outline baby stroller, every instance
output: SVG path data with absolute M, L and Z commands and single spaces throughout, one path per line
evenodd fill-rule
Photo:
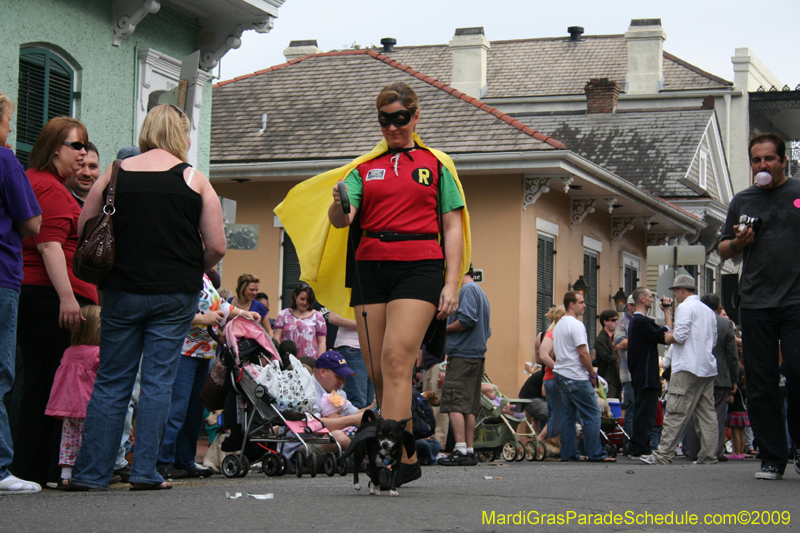
M 263 471 L 267 476 L 282 475 L 288 471 L 288 463 L 282 452 L 285 444 L 297 444 L 292 460 L 297 477 L 301 477 L 305 466 L 309 467 L 310 476 L 315 477 L 317 472 L 317 459 L 308 444 L 335 444 L 339 453 L 328 453 L 324 460 L 325 471 L 330 477 L 340 470 L 344 462 L 339 460 L 341 449 L 318 418 L 311 413 L 316 397 L 312 377 L 299 361 L 291 354 L 282 362 L 270 338 L 259 323 L 246 317 L 235 317 L 225 325 L 225 338 L 220 357 L 228 372 L 226 378 L 233 393 L 229 399 L 235 403 L 234 417 L 237 423 L 229 423 L 232 438 L 241 444 L 238 451 L 225 457 L 220 468 L 226 477 L 244 477 L 250 469 L 250 460 L 245 452 L 255 448 L 260 455 Z
M 601 436 L 601 440 L 604 444 L 604 448 L 609 457 L 616 457 L 618 450 L 622 449 L 623 445 L 623 437 L 629 440 L 629 437 L 623 428 L 624 420 L 622 417 L 620 401 L 610 397 L 608 401 L 611 413 L 611 417 L 601 416 L 601 425 L 600 430 Z
M 500 405 L 496 405 L 493 401 L 481 393 L 481 400 L 480 411 L 476 418 L 474 441 L 474 449 L 481 461 L 488 461 L 503 457 L 507 462 L 527 460 L 532 461 L 542 461 L 546 457 L 547 449 L 545 444 L 539 440 L 537 435 L 533 428 L 526 418 L 518 418 L 503 412 L 506 405 L 513 405 L 518 412 L 522 412 L 529 399 L 512 399 L 499 395 L 502 399 Z M 483 383 L 492 384 L 488 377 L 484 374 Z

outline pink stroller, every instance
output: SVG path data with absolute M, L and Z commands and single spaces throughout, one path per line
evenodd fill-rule
M 305 466 L 313 478 L 317 472 L 317 459 L 308 445 L 336 443 L 339 454 L 327 453 L 324 460 L 325 471 L 331 476 L 341 469 L 341 449 L 321 422 L 311 413 L 316 397 L 311 376 L 298 360 L 290 354 L 282 361 L 267 333 L 259 323 L 246 317 L 235 317 L 225 325 L 225 341 L 219 356 L 228 373 L 228 382 L 236 396 L 236 424 L 231 424 L 231 437 L 240 433 L 242 440 L 241 448 L 224 459 L 220 468 L 226 477 L 244 477 L 250 469 L 250 461 L 245 453 L 248 445 L 256 444 L 263 453 L 261 459 L 263 472 L 268 476 L 283 475 L 289 468 L 283 453 L 284 446 L 291 443 L 296 449 L 292 457 L 297 476 L 301 477 Z

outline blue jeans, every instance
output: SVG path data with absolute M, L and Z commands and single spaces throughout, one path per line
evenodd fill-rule
M 178 370 L 172 390 L 171 404 L 164 441 L 158 459 L 158 464 L 172 464 L 181 469 L 194 469 L 197 444 L 203 422 L 204 406 L 199 397 L 208 375 L 210 360 L 182 355 L 179 361 Z
M 137 411 L 135 451 L 130 482 L 152 484 L 164 482 L 156 470 L 156 461 L 165 435 L 166 423 L 170 408 L 172 388 L 177 371 L 183 340 L 197 311 L 199 293 L 183 293 L 152 295 L 142 295 L 107 289 L 104 293 L 104 303 L 101 313 L 100 363 L 92 397 L 88 405 L 82 444 L 73 471 L 73 482 L 79 485 L 106 490 L 114 468 L 128 406 L 141 359 L 141 393 Z
M 623 396 L 621 408 L 625 411 L 623 430 L 627 436 L 623 435 L 623 447 L 629 446 L 629 439 L 632 435 L 633 427 L 633 415 L 635 403 L 635 396 L 632 384 L 630 381 L 623 383 Z
M 347 362 L 348 366 L 355 374 L 345 379 L 345 388 L 348 399 L 353 405 L 359 409 L 366 407 L 371 403 L 375 395 L 374 385 L 369 378 L 368 370 L 363 358 L 361 350 L 344 346 L 340 346 L 334 349 L 341 354 Z
M 9 421 L 5 406 L 2 400 L 5 395 L 12 387 L 14 383 L 16 351 L 16 340 L 17 318 L 19 295 L 19 291 L 10 288 L 0 287 L 0 316 L 4 317 L 5 322 L 0 331 L 0 480 L 4 479 L 10 475 L 10 468 L 13 458 L 13 443 L 11 437 Z
M 563 408 L 561 435 L 561 461 L 568 461 L 579 460 L 577 452 L 577 437 L 575 425 L 579 418 L 583 428 L 585 449 L 590 461 L 599 461 L 604 459 L 607 455 L 600 442 L 600 419 L 601 413 L 596 399 L 594 390 L 589 380 L 575 380 L 566 378 L 555 372 L 555 380 L 560 391 Z
M 547 438 L 553 438 L 558 437 L 561 433 L 561 422 L 563 414 L 563 407 L 558 387 L 556 383 L 555 379 L 544 381 L 548 412 L 547 433 Z

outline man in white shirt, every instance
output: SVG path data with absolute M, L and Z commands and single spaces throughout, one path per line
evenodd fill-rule
M 561 461 L 578 461 L 576 423 L 580 418 L 583 428 L 585 449 L 590 461 L 615 462 L 614 458 L 608 457 L 600 442 L 600 419 L 601 413 L 596 399 L 594 390 L 597 385 L 597 376 L 592 366 L 585 326 L 579 319 L 583 316 L 586 306 L 583 295 L 573 291 L 566 293 L 563 302 L 566 314 L 559 322 L 553 332 L 554 349 L 556 356 L 554 375 L 561 397 L 562 404 Z
M 665 361 L 671 360 L 672 372 L 667 397 L 667 405 L 664 417 L 662 437 L 659 445 L 652 455 L 644 455 L 639 458 L 647 464 L 671 464 L 677 445 L 682 437 L 689 421 L 690 415 L 694 413 L 697 430 L 701 440 L 701 448 L 697 456 L 696 464 L 717 464 L 717 422 L 714 404 L 714 380 L 717 373 L 716 359 L 712 352 L 717 336 L 717 325 L 715 313 L 699 299 L 696 293 L 695 280 L 686 274 L 676 277 L 672 288 L 676 300 L 680 305 L 676 311 L 673 334 L 668 340 L 672 345 Z

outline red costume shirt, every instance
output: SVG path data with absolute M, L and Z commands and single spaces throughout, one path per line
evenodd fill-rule
M 352 207 L 359 209 L 360 225 L 363 230 L 374 232 L 385 231 L 408 234 L 439 234 L 438 210 L 439 182 L 441 178 L 441 212 L 446 213 L 464 206 L 453 176 L 443 167 L 432 153 L 423 149 L 416 149 L 408 153 L 387 153 L 360 165 L 345 178 Z M 437 239 L 383 242 L 375 238 L 363 237 L 356 252 L 356 260 L 370 260 L 410 261 L 443 258 L 442 248 Z

